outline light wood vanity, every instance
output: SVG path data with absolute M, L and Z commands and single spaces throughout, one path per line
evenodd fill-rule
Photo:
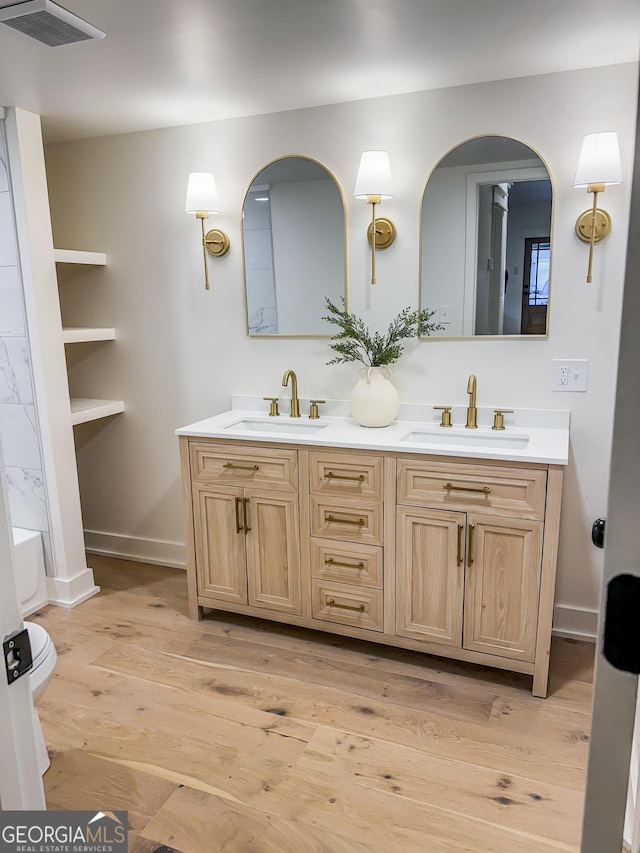
M 533 675 L 533 695 L 546 697 L 550 648 L 563 465 L 477 459 L 419 453 L 355 449 L 255 440 L 233 440 L 181 434 L 180 439 L 187 542 L 190 615 L 199 619 L 205 608 L 241 613 Z

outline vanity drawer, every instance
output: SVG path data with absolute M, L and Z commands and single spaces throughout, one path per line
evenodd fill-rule
M 310 490 L 312 494 L 327 495 L 361 496 L 370 499 L 382 500 L 383 484 L 383 457 L 375 456 L 350 454 L 340 454 L 324 452 L 311 452 L 309 456 L 310 466 Z
M 397 500 L 399 504 L 420 505 L 457 510 L 479 510 L 490 515 L 503 515 L 531 519 L 543 519 L 545 510 L 545 499 L 547 474 L 544 470 L 459 463 L 439 463 L 400 459 L 397 468 Z
M 339 583 L 334 583 L 313 579 L 312 584 L 312 618 L 380 632 L 383 632 L 383 600 L 382 591 L 365 587 Z
M 193 482 L 213 482 L 223 484 L 246 485 L 259 488 L 281 488 L 294 491 L 298 489 L 297 451 L 248 447 L 200 442 L 190 442 L 190 460 Z
M 383 512 L 381 504 L 358 499 L 340 499 L 329 496 L 312 496 L 310 500 L 311 514 L 311 535 L 338 540 L 344 540 L 372 545 L 383 545 Z
M 347 582 L 353 584 L 371 587 L 382 588 L 383 573 L 382 548 L 378 546 L 369 546 L 358 543 L 342 542 L 324 539 L 311 539 L 311 573 L 313 577 L 328 581 Z

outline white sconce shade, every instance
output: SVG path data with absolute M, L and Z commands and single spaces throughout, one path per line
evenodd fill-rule
M 382 151 L 367 151 L 362 153 L 354 192 L 354 198 L 366 201 L 371 196 L 378 196 L 380 201 L 393 198 L 391 177 L 390 160 L 388 152 Z
M 610 185 L 622 183 L 622 174 L 617 132 L 601 132 L 587 135 L 584 139 L 573 184 L 573 187 L 587 187 L 591 184 L 599 184 Z
M 218 192 L 213 174 L 204 172 L 195 172 L 189 174 L 188 185 L 185 206 L 185 213 L 196 214 L 197 212 L 220 213 L 219 200 Z

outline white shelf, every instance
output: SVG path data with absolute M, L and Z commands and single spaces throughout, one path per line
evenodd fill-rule
M 55 263 L 79 264 L 83 265 L 106 266 L 106 254 L 97 252 L 80 251 L 64 249 L 54 249 Z
M 124 410 L 124 402 L 116 400 L 104 400 L 81 398 L 71 398 L 71 411 L 72 415 L 71 420 L 72 425 L 76 425 L 122 413 Z
M 116 337 L 115 328 L 95 327 L 64 327 L 62 331 L 63 333 L 63 341 L 65 344 L 70 343 L 105 341 L 115 340 Z

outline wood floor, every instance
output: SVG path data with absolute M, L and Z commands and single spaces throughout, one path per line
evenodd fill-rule
M 142 853 L 169 849 L 183 853 L 461 853 L 546 853 L 578 850 L 589 735 L 593 645 L 554 639 L 550 697 L 544 701 L 530 696 L 531 678 L 219 612 L 196 624 L 187 617 L 186 582 L 184 572 L 131 562 L 90 557 L 102 593 L 71 611 L 50 606 L 33 617 L 47 628 L 58 649 L 59 663 L 39 709 L 52 763 L 44 782 L 49 809 L 126 809 L 129 813 L 131 852 Z

